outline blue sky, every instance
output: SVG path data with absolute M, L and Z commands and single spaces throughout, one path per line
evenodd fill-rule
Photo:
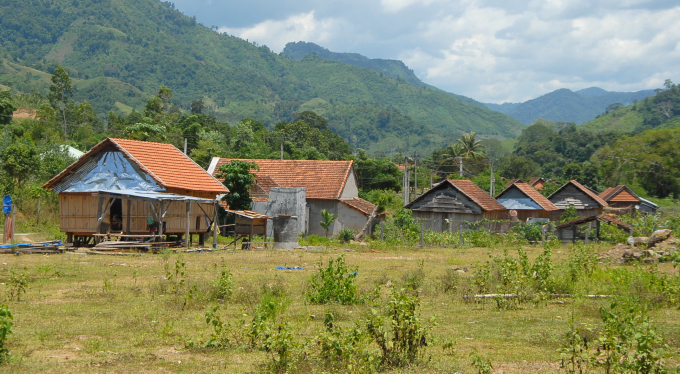
M 206 26 L 216 26 L 222 31 L 265 45 L 279 53 L 288 42 L 299 41 L 314 42 L 335 52 L 356 52 L 372 58 L 399 59 L 411 67 L 422 80 L 439 88 L 486 102 L 500 103 L 525 101 L 560 88 L 579 89 L 595 86 L 614 91 L 634 91 L 661 87 L 665 79 L 680 81 L 680 7 L 679 1 L 595 0 L 492 1 L 488 0 L 392 0 L 294 1 L 174 0 L 176 7 L 187 15 L 193 15 Z

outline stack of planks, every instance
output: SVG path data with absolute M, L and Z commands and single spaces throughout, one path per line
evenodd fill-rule
M 0 254 L 50 254 L 63 253 L 65 249 L 61 248 L 63 241 L 46 241 L 48 242 L 30 243 L 22 243 L 13 245 L 9 244 L 4 245 L 0 245 Z

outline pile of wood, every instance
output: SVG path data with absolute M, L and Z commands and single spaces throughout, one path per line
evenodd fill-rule
M 13 245 L 9 244 L 3 245 L 0 246 L 0 254 L 50 254 L 63 253 L 64 249 L 61 241 L 46 241 L 48 242 L 26 243 L 22 243 Z
M 120 252 L 129 251 L 141 251 L 145 252 L 158 250 L 162 248 L 181 246 L 181 242 L 174 241 L 166 242 L 156 242 L 126 241 L 106 241 L 98 244 L 93 247 L 92 250 L 101 252 L 114 251 Z

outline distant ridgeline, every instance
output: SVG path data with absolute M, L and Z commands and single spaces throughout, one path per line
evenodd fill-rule
M 522 103 L 484 104 L 489 108 L 510 115 L 526 125 L 533 123 L 536 119 L 541 118 L 557 122 L 572 122 L 578 124 L 582 124 L 592 120 L 597 116 L 605 113 L 612 104 L 630 105 L 638 101 L 655 94 L 653 89 L 634 92 L 610 92 L 596 87 L 592 87 L 574 92 L 568 89 L 559 89 L 534 99 Z
M 491 136 L 503 139 L 518 135 L 524 126 L 512 117 L 489 109 L 471 99 L 449 94 L 424 84 L 401 62 L 385 62 L 384 73 L 320 57 L 320 53 L 297 60 L 273 53 L 268 47 L 214 31 L 177 11 L 171 3 L 152 0 L 121 0 L 113 2 L 94 0 L 37 0 L 33 1 L 7 0 L 0 4 L 0 84 L 21 92 L 46 94 L 52 73 L 58 64 L 63 65 L 73 80 L 75 101 L 88 100 L 99 118 L 105 120 L 110 109 L 119 114 L 143 110 L 147 99 L 155 95 L 162 84 L 173 92 L 172 102 L 186 112 L 193 100 L 203 99 L 207 113 L 232 124 L 250 116 L 271 128 L 277 123 L 291 120 L 295 113 L 311 110 L 329 119 L 329 127 L 346 139 L 355 147 L 367 148 L 372 152 L 398 149 L 404 152 L 432 150 L 450 143 L 463 132 L 475 131 L 482 137 Z M 356 64 L 363 59 L 355 55 Z
M 650 129 L 655 129 L 676 128 L 680 127 L 680 86 L 674 85 L 670 85 L 665 89 L 660 91 L 656 94 L 639 101 L 635 104 L 610 110 L 609 113 L 604 114 L 584 124 L 580 127 L 584 129 L 596 132 L 611 131 L 616 131 L 628 133 L 638 133 Z
M 385 75 L 416 86 L 443 92 L 445 92 L 433 86 L 427 84 L 423 82 L 414 74 L 413 70 L 409 68 L 401 60 L 379 59 L 372 59 L 357 53 L 343 53 L 333 52 L 316 44 L 308 42 L 301 41 L 287 43 L 282 54 L 296 61 L 301 59 L 310 54 L 315 56 L 356 66 L 370 69 Z M 446 93 L 465 103 L 482 108 L 486 108 L 485 104 L 468 97 L 446 92 Z
M 426 85 L 414 74 L 412 69 L 408 68 L 402 61 L 385 59 L 371 59 L 357 53 L 342 53 L 332 52 L 325 48 L 313 43 L 301 41 L 287 43 L 282 54 L 296 61 L 300 60 L 309 54 L 315 54 L 316 56 L 360 67 L 371 69 L 393 78 L 399 79 L 416 86 L 423 87 Z

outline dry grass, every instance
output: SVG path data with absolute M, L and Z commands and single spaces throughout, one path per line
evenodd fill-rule
M 185 340 L 205 340 L 209 333 L 204 317 L 205 311 L 219 304 L 225 321 L 235 323 L 251 312 L 262 296 L 263 289 L 273 289 L 287 294 L 292 302 L 283 317 L 295 325 L 295 333 L 298 338 L 313 336 L 315 331 L 323 328 L 323 315 L 328 306 L 309 305 L 305 301 L 304 294 L 307 281 L 317 268 L 317 262 L 345 253 L 348 266 L 359 266 L 359 287 L 364 293 L 378 284 L 402 282 L 407 273 L 417 271 L 419 262 L 423 259 L 425 276 L 421 294 L 423 317 L 437 316 L 439 323 L 433 332 L 438 340 L 453 339 L 456 343 L 455 352 L 444 352 L 439 344 L 428 347 L 429 361 L 401 372 L 452 373 L 456 371 L 471 372 L 469 353 L 474 349 L 492 360 L 495 373 L 555 373 L 559 368 L 556 350 L 562 345 L 572 311 L 583 322 L 598 322 L 598 308 L 607 301 L 590 300 L 574 303 L 568 300 L 523 304 L 520 310 L 497 310 L 494 300 L 483 303 L 465 303 L 460 293 L 445 293 L 439 279 L 452 267 L 466 267 L 471 270 L 481 261 L 488 259 L 488 249 L 457 249 L 435 248 L 390 251 L 377 253 L 356 246 L 353 250 L 263 252 L 227 251 L 207 253 L 161 254 L 124 257 L 75 254 L 6 256 L 0 258 L 0 278 L 6 281 L 11 269 L 26 272 L 30 279 L 29 286 L 21 301 L 6 301 L 15 316 L 15 330 L 8 346 L 13 356 L 10 364 L 0 368 L 2 372 L 102 373 L 190 373 L 257 372 L 267 358 L 264 352 L 241 349 L 226 350 L 186 349 Z M 654 311 L 652 315 L 660 331 L 667 339 L 673 353 L 672 360 L 677 360 L 680 343 L 680 311 L 674 308 L 662 308 Z M 185 304 L 185 298 L 175 296 L 165 279 L 166 263 L 172 272 L 177 260 L 186 262 L 187 285 L 196 287 L 197 296 Z M 209 301 L 205 296 L 224 263 L 233 274 L 235 284 L 232 302 Z M 339 324 L 348 325 L 362 316 L 367 306 L 338 306 L 332 306 Z M 568 256 L 570 246 L 556 250 L 554 261 L 561 262 Z M 533 260 L 543 249 L 528 246 L 529 257 Z M 276 270 L 276 266 L 300 266 L 305 270 Z M 661 265 L 663 270 L 672 271 L 668 265 Z M 0 297 L 5 298 L 5 290 L 0 288 Z

